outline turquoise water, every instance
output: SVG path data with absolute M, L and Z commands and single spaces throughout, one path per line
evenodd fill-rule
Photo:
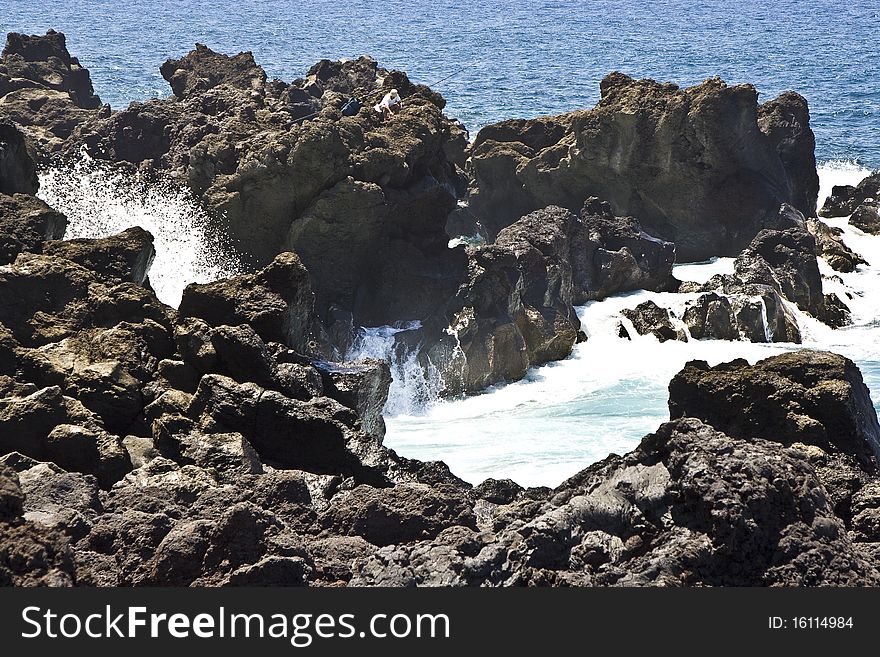
M 268 74 L 288 81 L 303 75 L 316 60 L 372 54 L 384 66 L 407 70 L 415 81 L 431 84 L 467 65 L 471 67 L 439 86 L 449 102 L 448 113 L 461 119 L 472 131 L 498 119 L 557 113 L 593 105 L 598 98 L 598 82 L 608 72 L 618 69 L 634 76 L 692 84 L 717 74 L 729 82 L 752 82 L 766 100 L 789 88 L 803 93 L 810 102 L 820 159 L 858 159 L 872 167 L 880 167 L 880 58 L 876 57 L 880 23 L 880 4 L 873 2 L 841 2 L 837 0 L 669 0 L 661 2 L 625 0 L 560 1 L 486 0 L 476 3 L 441 0 L 330 1 L 324 0 L 132 0 L 122 3 L 105 0 L 4 0 L 0 18 L 0 30 L 42 33 L 50 27 L 67 33 L 69 49 L 90 70 L 98 93 L 116 109 L 132 101 L 170 93 L 157 68 L 166 58 L 183 54 L 198 41 L 227 54 L 250 49 Z

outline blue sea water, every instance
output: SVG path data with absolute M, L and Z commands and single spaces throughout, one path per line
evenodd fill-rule
M 67 33 L 69 50 L 90 70 L 98 94 L 115 108 L 170 91 L 157 69 L 166 58 L 183 55 L 198 41 L 227 54 L 250 49 L 269 75 L 288 81 L 301 76 L 319 59 L 373 55 L 383 66 L 406 70 L 415 81 L 429 84 L 469 66 L 438 87 L 448 100 L 448 113 L 462 120 L 472 130 L 503 118 L 546 115 L 592 106 L 598 99 L 598 83 L 610 70 L 687 85 L 718 75 L 730 83 L 752 82 L 764 101 L 787 89 L 802 92 L 810 104 L 819 160 L 856 159 L 872 167 L 880 167 L 880 58 L 876 55 L 880 27 L 880 2 L 829 0 L 589 0 L 484 0 L 480 2 L 399 0 L 129 0 L 123 3 L 109 0 L 4 0 L 0 12 L 0 30 L 42 34 L 48 27 Z
M 718 75 L 730 83 L 751 82 L 765 101 L 785 90 L 797 90 L 809 100 L 824 193 L 835 183 L 853 183 L 880 164 L 880 3 L 821 0 L 738 0 L 668 1 L 596 0 L 590 2 L 487 0 L 479 3 L 388 0 L 384 2 L 309 0 L 130 0 L 124 4 L 105 0 L 2 0 L 0 30 L 42 34 L 48 27 L 67 33 L 69 50 L 90 70 L 97 93 L 115 108 L 170 92 L 157 69 L 166 58 L 184 55 L 197 41 L 228 54 L 250 49 L 269 75 L 288 81 L 302 76 L 316 60 L 372 54 L 384 67 L 406 70 L 414 81 L 429 84 L 453 75 L 437 87 L 448 98 L 447 113 L 462 120 L 472 131 L 502 118 L 539 116 L 592 106 L 598 99 L 598 81 L 611 70 L 687 85 Z M 525 380 L 464 400 L 439 403 L 422 413 L 389 413 L 387 443 L 407 457 L 447 460 L 455 473 L 476 484 L 484 477 L 512 477 L 525 485 L 553 485 L 610 452 L 626 452 L 667 417 L 666 403 L 668 379 L 691 357 L 717 362 L 740 356 L 755 360 L 796 346 L 697 341 L 659 345 L 649 337 L 629 343 L 616 337 L 621 307 L 637 305 L 646 292 L 579 308 L 583 328 L 591 337 L 568 359 L 531 371 Z M 158 255 L 150 277 L 162 299 L 174 304 L 186 282 L 231 272 L 216 254 L 206 253 L 199 237 L 199 208 L 185 193 L 158 189 L 147 195 L 129 193 L 127 183 L 109 172 L 86 170 L 44 172 L 40 194 L 70 217 L 69 237 L 98 236 L 139 224 L 156 234 Z M 839 279 L 853 293 L 854 327 L 834 333 L 801 317 L 809 346 L 834 350 L 855 358 L 880 405 L 880 239 L 848 228 L 842 219 L 848 244 L 867 257 L 871 266 Z M 681 269 L 682 278 L 705 277 L 731 263 L 718 262 Z M 670 294 L 657 301 L 674 307 L 685 299 Z

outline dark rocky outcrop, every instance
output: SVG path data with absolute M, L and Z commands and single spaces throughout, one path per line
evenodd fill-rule
M 791 186 L 789 203 L 806 217 L 815 216 L 819 189 L 819 179 L 816 167 L 815 150 L 815 138 L 810 126 L 809 108 L 806 101 L 801 95 L 788 91 L 758 107 L 758 126 L 767 137 L 779 155 Z
M 457 525 L 476 529 L 476 519 L 466 496 L 461 489 L 447 485 L 429 486 L 422 484 L 402 484 L 392 488 L 378 489 L 362 485 L 347 493 L 343 493 L 334 500 L 318 519 L 319 524 L 334 535 L 358 535 L 371 543 L 380 546 L 412 542 L 436 537 L 443 530 Z
M 873 234 L 880 234 L 880 202 L 876 201 L 866 201 L 859 205 L 853 212 L 849 220 L 850 224 L 866 233 Z
M 687 341 L 687 336 L 685 332 L 680 326 L 676 326 L 675 318 L 671 312 L 666 309 L 662 308 L 652 301 L 646 301 L 631 309 L 625 309 L 620 313 L 631 321 L 638 334 L 643 335 L 652 334 L 660 343 L 670 340 Z
M 109 106 L 102 106 L 99 97 L 95 95 L 88 71 L 67 51 L 65 35 L 50 29 L 44 36 L 30 36 L 14 33 L 8 35 L 5 47 L 0 57 L 0 117 L 17 125 L 41 154 L 58 151 L 79 125 L 110 113 Z
M 869 394 L 858 369 L 850 359 L 826 352 L 801 351 L 768 358 L 752 366 L 741 359 L 712 368 L 700 361 L 692 362 L 670 382 L 670 416 L 674 419 L 680 417 L 697 417 L 732 436 L 740 438 L 767 438 L 788 444 L 799 442 L 815 445 L 826 451 L 838 451 L 855 457 L 867 467 L 873 468 L 880 451 L 880 430 Z M 742 386 L 745 378 L 749 387 Z
M 837 271 L 847 273 L 855 271 L 859 264 L 868 264 L 863 257 L 851 250 L 844 242 L 841 237 L 843 231 L 838 228 L 833 228 L 816 218 L 809 218 L 807 222 L 808 229 L 815 239 L 817 255 L 823 257 L 830 266 Z
M 670 421 L 625 456 L 612 455 L 551 490 L 491 479 L 472 489 L 442 463 L 404 459 L 381 443 L 391 374 L 385 362 L 335 363 L 326 359 L 358 323 L 419 318 L 422 328 L 399 332 L 404 346 L 464 377 L 448 389 L 470 390 L 522 374 L 532 364 L 566 356 L 581 336 L 573 305 L 628 290 L 673 290 L 674 245 L 650 235 L 660 215 L 616 217 L 629 173 L 645 190 L 638 207 L 710 209 L 741 201 L 744 225 L 729 224 L 721 242 L 747 245 L 734 274 L 682 290 L 701 293 L 682 317 L 694 337 L 798 340 L 786 300 L 826 321 L 839 309 L 823 293 L 815 261 L 817 247 L 797 209 L 778 207 L 781 195 L 798 206 L 810 202 L 811 145 L 805 105 L 794 94 L 757 109 L 753 89 L 710 82 L 689 91 L 611 76 L 598 109 L 564 118 L 493 125 L 495 155 L 474 167 L 523 163 L 522 180 L 552 180 L 553 194 L 582 215 L 544 203 L 493 229 L 494 244 L 447 249 L 446 215 L 462 192 L 463 129 L 442 115 L 443 97 L 369 60 L 319 63 L 292 85 L 269 80 L 248 53 L 229 58 L 202 47 L 161 67 L 175 94 L 102 118 L 86 75 L 66 51 L 61 34 L 11 39 L 0 70 L 0 113 L 21 111 L 23 98 L 47 99 L 29 115 L 31 140 L 48 150 L 87 143 L 96 156 L 182 176 L 208 206 L 227 213 L 227 226 L 264 268 L 252 273 L 186 289 L 179 312 L 158 302 L 148 283 L 153 238 L 137 228 L 100 240 L 63 241 L 64 219 L 26 193 L 28 162 L 15 169 L 15 195 L 0 194 L 0 437 L 0 585 L 174 586 L 560 585 L 877 585 L 880 522 L 877 462 L 880 426 L 857 367 L 832 353 L 797 352 L 749 365 L 691 363 L 670 383 Z M 601 158 L 627 143 L 604 204 L 577 187 L 587 145 Z M 367 108 L 355 117 L 341 117 L 338 101 L 355 94 L 367 98 L 393 85 L 404 95 L 404 110 L 385 124 Z M 659 305 L 644 304 L 631 317 L 638 331 L 679 339 L 685 332 Z M 660 192 L 655 146 L 674 149 L 670 176 L 698 184 L 693 198 L 676 200 Z M 715 176 L 748 170 L 759 179 L 738 180 L 724 196 Z M 533 190 L 498 188 L 512 208 Z M 726 163 L 736 138 L 753 150 Z
M 14 125 L 6 122 L 0 122 L 0 194 L 11 195 L 18 193 L 35 195 L 38 188 L 38 177 L 35 163 L 28 152 L 24 137 Z
M 441 113 L 446 101 L 426 87 L 412 84 L 403 73 L 380 68 L 374 60 L 365 57 L 346 62 L 320 61 L 305 77 L 289 84 L 268 78 L 249 52 L 229 57 L 201 45 L 183 57 L 168 61 L 160 68 L 175 96 L 141 103 L 81 127 L 68 144 L 72 150 L 84 142 L 95 157 L 152 171 L 168 172 L 185 182 L 217 218 L 217 224 L 249 265 L 266 266 L 280 251 L 295 250 L 311 275 L 319 313 L 326 316 L 333 305 L 352 313 L 357 325 L 373 326 L 425 318 L 440 309 L 455 291 L 466 270 L 467 258 L 461 249 L 447 249 L 446 218 L 466 186 L 461 171 L 447 155 L 461 149 L 462 129 Z M 402 110 L 386 123 L 372 107 L 392 85 L 404 98 Z M 343 117 L 338 110 L 349 96 L 358 96 L 365 106 L 357 115 Z
M 49 242 L 43 248 L 43 254 L 68 260 L 95 272 L 101 277 L 120 282 L 130 282 L 142 285 L 146 282 L 149 270 L 155 256 L 153 237 L 150 233 L 138 227 L 133 227 L 116 235 L 100 239 L 79 239 Z
M 693 302 L 689 302 L 683 318 L 694 338 L 734 339 L 738 336 L 754 342 L 800 342 L 801 336 L 796 318 L 786 304 L 790 303 L 833 327 L 839 327 L 850 323 L 849 309 L 837 295 L 824 293 L 817 257 L 822 252 L 817 239 L 808 228 L 808 223 L 799 212 L 790 206 L 783 205 L 771 227 L 761 230 L 736 259 L 733 275 L 717 275 L 704 284 L 683 283 L 678 287 L 680 292 L 709 292 Z M 833 240 L 829 228 L 824 233 L 813 220 L 814 229 L 821 234 L 824 247 L 839 260 L 838 265 L 845 261 L 854 267 L 861 259 L 838 241 Z
M 61 532 L 27 521 L 23 518 L 25 497 L 20 487 L 18 475 L 13 469 L 5 465 L 0 465 L 0 586 L 47 586 L 51 587 L 70 586 L 76 582 L 76 576 L 73 555 L 68 541 Z
M 880 196 L 880 172 L 876 172 L 867 176 L 856 186 L 848 185 L 834 186 L 831 193 L 820 210 L 819 215 L 823 217 L 841 217 L 851 215 L 858 207 L 864 203 L 877 200 Z
M 305 349 L 311 336 L 312 329 L 314 300 L 308 273 L 296 254 L 287 252 L 276 257 L 270 265 L 256 273 L 222 280 L 206 284 L 191 284 L 184 290 L 179 310 L 182 316 L 200 318 L 213 325 L 234 325 L 247 323 L 266 341 L 279 342 L 301 350 Z
M 716 78 L 686 89 L 612 73 L 601 82 L 602 98 L 594 109 L 534 120 L 505 121 L 482 129 L 473 143 L 471 161 L 475 182 L 469 196 L 470 208 L 492 236 L 525 213 L 552 203 L 574 210 L 591 194 L 610 201 L 616 215 L 634 215 L 648 233 L 675 243 L 679 260 L 687 261 L 738 253 L 769 222 L 773 221 L 780 203 L 790 203 L 807 215 L 815 213 L 815 170 L 810 168 L 812 134 L 808 124 L 805 100 L 791 93 L 759 109 L 756 90 L 750 85 L 728 86 Z
M 699 418 L 732 436 L 747 439 L 764 438 L 797 448 L 808 458 L 827 489 L 837 515 L 850 523 L 852 497 L 868 479 L 876 476 L 880 441 L 880 426 L 866 387 L 856 366 L 844 357 L 824 352 L 803 351 L 769 358 L 750 367 L 745 361 L 735 361 L 711 368 L 702 362 L 690 362 L 670 383 L 670 417 L 690 416 Z
M 586 200 L 580 216 L 587 235 L 580 239 L 572 255 L 575 303 L 582 304 L 591 300 L 600 300 L 617 293 L 637 290 L 660 291 L 673 291 L 677 284 L 672 275 L 672 267 L 675 261 L 675 245 L 652 236 L 643 231 L 638 220 L 633 217 L 614 217 L 610 203 L 591 197 Z
M 0 266 L 12 263 L 21 252 L 41 253 L 44 241 L 61 239 L 67 226 L 67 220 L 62 214 L 54 210 L 42 201 L 31 195 L 17 194 L 11 196 L 0 193 Z
M 449 333 L 435 350 L 446 349 L 450 356 L 434 356 L 435 362 L 446 362 L 459 379 L 448 377 L 450 389 L 458 382 L 461 390 L 478 390 L 500 381 L 521 379 L 529 367 L 566 357 L 577 340 L 580 323 L 574 311 L 571 254 L 576 244 L 570 236 L 581 229 L 576 216 L 561 208 L 551 207 L 525 216 L 500 233 L 495 243 L 470 250 L 469 276 L 447 308 L 445 316 L 451 318 Z

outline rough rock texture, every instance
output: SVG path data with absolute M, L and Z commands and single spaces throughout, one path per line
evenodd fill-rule
M 155 249 L 153 245 L 153 236 L 148 232 L 138 227 L 133 227 L 113 236 L 98 240 L 92 239 L 79 239 L 51 242 L 44 246 L 43 253 L 48 256 L 55 256 L 74 262 L 103 276 L 121 282 L 132 282 L 141 285 L 146 282 L 149 270 L 155 256 Z
M 45 36 L 30 36 L 14 33 L 8 35 L 5 47 L 0 57 L 0 117 L 17 125 L 42 154 L 59 150 L 64 142 L 80 124 L 110 114 L 109 106 L 102 106 L 99 97 L 95 95 L 88 71 L 68 52 L 64 35 L 50 29 Z
M 22 252 L 41 252 L 43 243 L 49 240 L 56 240 L 62 238 L 67 225 L 67 220 L 61 213 L 57 212 L 36 197 L 17 193 L 11 196 L 0 193 L 0 265 L 10 264 Z
M 276 257 L 271 264 L 256 273 L 205 284 L 191 284 L 185 288 L 179 309 L 180 314 L 185 317 L 197 317 L 215 325 L 225 324 L 234 325 L 247 323 L 266 341 L 280 342 L 301 350 L 305 348 L 311 335 L 314 300 L 309 280 L 309 274 L 295 253 L 287 252 Z
M 580 323 L 574 311 L 571 254 L 577 243 L 569 236 L 581 230 L 577 216 L 561 208 L 550 207 L 525 216 L 500 233 L 494 243 L 471 250 L 469 276 L 449 305 L 446 312 L 452 334 L 441 344 L 452 352 L 450 358 L 434 357 L 437 362 L 447 361 L 461 378 L 461 390 L 478 390 L 499 381 L 521 379 L 529 367 L 566 357 L 577 340 Z
M 10 195 L 18 193 L 33 195 L 38 191 L 38 178 L 35 164 L 28 152 L 25 140 L 20 131 L 12 124 L 5 122 L 0 122 L 0 194 Z
M 828 452 L 838 451 L 855 457 L 867 467 L 873 468 L 880 451 L 880 430 L 868 390 L 856 365 L 847 358 L 827 352 L 801 351 L 772 357 L 751 366 L 744 360 L 737 360 L 711 368 L 703 361 L 691 361 L 670 383 L 670 415 L 673 419 L 686 416 L 699 418 L 731 436 L 742 438 L 767 438 L 788 444 L 799 442 L 817 446 Z M 748 381 L 747 388 L 741 383 L 745 377 Z
M 652 301 L 646 301 L 631 309 L 624 309 L 621 314 L 631 321 L 637 333 L 641 335 L 652 334 L 660 343 L 671 340 L 687 341 L 686 333 L 680 325 L 676 325 L 676 319 L 670 311 L 660 307 Z
M 475 179 L 468 205 L 492 236 L 528 211 L 553 203 L 576 211 L 588 195 L 608 199 L 616 214 L 636 216 L 646 232 L 675 243 L 679 260 L 690 261 L 737 253 L 775 216 L 780 203 L 790 203 L 809 216 L 815 213 L 815 172 L 809 165 L 811 139 L 805 101 L 792 93 L 759 110 L 756 90 L 750 85 L 728 86 L 716 78 L 686 89 L 612 73 L 601 82 L 601 100 L 594 109 L 534 120 L 509 120 L 481 129 L 472 148 L 471 165 Z
M 829 226 L 817 218 L 811 218 L 807 220 L 808 230 L 815 236 L 817 255 L 823 257 L 830 266 L 837 271 L 846 273 L 855 271 L 859 264 L 868 264 L 864 258 L 850 249 L 844 242 L 841 237 L 843 230 Z
M 0 286 L 0 584 L 113 586 L 714 585 L 879 585 L 880 509 L 877 463 L 880 428 L 866 389 L 854 364 L 830 353 L 796 352 L 751 366 L 690 364 L 670 384 L 670 410 L 674 418 L 625 456 L 609 456 L 552 490 L 491 479 L 473 489 L 441 463 L 404 459 L 382 445 L 390 372 L 384 362 L 334 363 L 312 351 L 366 318 L 382 320 L 381 309 L 424 320 L 424 328 L 400 333 L 446 364 L 467 353 L 470 370 L 460 390 L 516 375 L 532 362 L 565 356 L 579 337 L 573 304 L 633 288 L 673 289 L 674 246 L 645 233 L 641 217 L 614 217 L 610 206 L 590 197 L 579 217 L 557 206 L 539 210 L 498 229 L 494 245 L 449 249 L 443 232 L 467 151 L 463 129 L 442 116 L 443 98 L 366 58 L 344 63 L 323 61 L 296 83 L 269 82 L 249 54 L 226 58 L 203 47 L 161 68 L 176 97 L 138 105 L 102 119 L 86 75 L 64 50 L 63 36 L 11 38 L 0 71 L 0 113 L 22 111 L 22 97 L 48 99 L 30 110 L 31 138 L 51 150 L 64 138 L 59 116 L 72 132 L 67 148 L 85 141 L 102 157 L 183 175 L 209 206 L 228 211 L 230 225 L 253 255 L 264 249 L 266 267 L 254 273 L 187 289 L 179 312 L 160 303 L 147 283 L 153 239 L 138 228 L 102 240 L 61 241 L 64 219 L 26 194 L 2 195 Z M 799 213 L 777 207 L 730 276 L 711 281 L 684 314 L 693 333 L 795 338 L 783 295 L 812 313 L 831 312 L 815 275 L 816 248 Z M 703 162 L 711 173 L 731 147 L 721 137 L 751 137 L 758 129 L 752 89 L 711 83 L 685 91 L 608 78 L 599 110 L 577 116 L 579 139 L 606 119 L 617 132 L 588 134 L 591 140 L 632 137 L 630 122 L 659 131 L 648 142 L 671 138 L 674 116 L 685 126 L 682 152 L 690 158 L 698 138 L 710 137 Z M 767 182 L 776 161 L 784 179 L 806 172 L 788 191 L 802 199 L 810 195 L 807 115 L 796 97 L 764 108 L 752 162 Z M 385 124 L 367 108 L 355 117 L 339 117 L 339 100 L 392 87 L 403 92 L 405 110 Z M 547 145 L 568 139 L 555 119 L 509 129 L 548 159 Z M 677 330 L 664 309 L 650 305 L 632 319 L 654 331 Z M 641 124 L 607 108 L 635 102 L 652 120 Z M 392 274 L 384 261 L 393 252 L 405 266 Z M 301 254 L 280 253 L 287 239 Z
M 694 338 L 745 339 L 755 342 L 800 342 L 801 336 L 796 317 L 786 303 L 790 303 L 833 327 L 845 326 L 850 320 L 849 308 L 837 295 L 824 293 L 817 257 L 825 247 L 838 260 L 837 265 L 846 267 L 842 262 L 855 266 L 861 259 L 833 237 L 829 228 L 823 234 L 816 221 L 811 224 L 823 237 L 818 240 L 808 228 L 808 223 L 800 212 L 787 205 L 782 205 L 771 227 L 761 230 L 736 259 L 733 275 L 717 275 L 704 284 L 682 282 L 679 287 L 680 292 L 709 292 L 693 302 L 689 302 L 683 318 Z
M 75 583 L 76 577 L 72 552 L 69 544 L 63 534 L 56 530 L 43 527 L 35 523 L 26 521 L 23 517 L 25 496 L 20 488 L 18 474 L 8 466 L 0 465 L 0 586 L 70 586 Z
M 455 292 L 468 264 L 462 249 L 447 249 L 446 218 L 466 185 L 461 171 L 447 155 L 461 149 L 462 129 L 441 113 L 445 102 L 439 94 L 409 81 L 403 73 L 380 68 L 374 60 L 364 57 L 346 63 L 323 61 L 311 68 L 306 77 L 289 84 L 268 78 L 249 53 L 228 57 L 199 44 L 191 53 L 162 65 L 161 72 L 175 93 L 171 98 L 150 100 L 81 127 L 69 143 L 71 150 L 84 142 L 93 156 L 154 171 L 167 171 L 183 180 L 216 216 L 219 225 L 249 264 L 265 267 L 280 251 L 295 250 L 311 275 L 320 314 L 336 305 L 354 314 L 357 325 L 384 325 L 399 319 L 425 319 Z M 403 97 L 403 108 L 387 123 L 371 107 L 393 86 Z M 350 96 L 359 96 L 365 107 L 355 116 L 343 117 L 338 110 Z
M 416 585 L 622 585 L 626 586 L 763 585 L 857 585 L 879 582 L 876 567 L 849 538 L 843 522 L 835 515 L 825 489 L 803 453 L 760 438 L 748 441 L 732 438 L 691 417 L 662 425 L 657 433 L 646 436 L 638 448 L 624 457 L 612 456 L 569 479 L 548 500 L 520 502 L 496 508 L 490 535 L 453 527 L 430 541 L 386 547 L 356 562 L 351 585 L 411 586 Z
M 858 207 L 864 203 L 877 200 L 880 196 L 880 172 L 874 172 L 866 177 L 856 186 L 846 185 L 833 187 L 831 195 L 826 200 L 819 213 L 823 217 L 840 217 L 851 215 Z
M 854 210 L 849 220 L 850 224 L 866 233 L 877 235 L 880 234 L 880 202 L 876 201 L 865 201 Z
M 575 303 L 579 305 L 591 300 L 600 300 L 617 293 L 642 289 L 652 291 L 672 291 L 677 284 L 672 275 L 672 267 L 675 261 L 675 245 L 652 236 L 643 231 L 638 220 L 632 217 L 614 217 L 610 203 L 591 197 L 586 200 L 580 216 L 586 231 L 586 238 L 579 241 L 577 250 L 572 252 L 572 262 Z
M 758 106 L 758 126 L 767 137 L 779 155 L 781 159 L 791 186 L 790 203 L 807 217 L 815 216 L 819 187 L 819 177 L 816 169 L 815 148 L 815 137 L 810 127 L 809 112 L 806 100 L 795 92 L 784 92 L 778 97 Z

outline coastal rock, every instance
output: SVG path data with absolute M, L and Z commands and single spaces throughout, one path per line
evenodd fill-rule
M 459 490 L 448 485 L 430 486 L 419 484 L 401 484 L 391 488 L 379 489 L 361 485 L 350 492 L 341 494 L 319 517 L 318 523 L 325 529 L 335 534 L 360 536 L 374 545 L 382 546 L 416 541 L 437 536 L 443 529 L 459 525 L 476 529 L 476 519 L 465 495 Z
M 800 343 L 801 336 L 797 320 L 776 290 L 766 285 L 745 285 L 727 280 L 717 290 L 703 295 L 693 302 L 688 302 L 682 319 L 694 339 L 746 340 L 754 343 L 781 342 Z
M 819 179 L 816 167 L 815 150 L 815 138 L 810 126 L 809 111 L 806 100 L 799 94 L 788 91 L 758 107 L 758 127 L 768 138 L 779 155 L 791 186 L 790 203 L 807 218 L 815 215 L 819 189 Z
M 42 252 L 48 256 L 56 256 L 76 263 L 96 273 L 99 277 L 121 282 L 130 282 L 142 285 L 146 282 L 150 267 L 155 256 L 154 239 L 150 233 L 138 227 L 132 227 L 114 236 L 98 239 L 77 239 L 45 243 Z
M 879 581 L 877 570 L 850 541 L 842 521 L 833 514 L 826 491 L 802 453 L 762 439 L 742 440 L 732 438 L 695 419 L 685 418 L 662 425 L 657 432 L 645 437 L 638 448 L 624 457 L 611 457 L 586 469 L 560 486 L 551 500 L 539 504 L 524 501 L 510 506 L 491 538 L 454 527 L 430 541 L 384 548 L 357 561 L 350 585 L 563 585 L 636 586 L 659 585 L 844 585 Z
M 746 285 L 753 284 L 767 285 L 774 288 L 786 298 L 815 317 L 822 318 L 824 314 L 824 301 L 821 276 L 816 258 L 816 239 L 803 228 L 791 228 L 784 230 L 762 230 L 735 260 L 735 276 Z
M 60 530 L 74 542 L 87 535 L 95 518 L 103 511 L 97 481 L 93 476 L 66 472 L 52 463 L 38 463 L 32 467 L 22 470 L 19 474 L 20 485 L 25 496 L 24 513 L 25 519 L 43 526 Z
M 791 180 L 805 166 L 802 155 L 810 136 L 805 114 L 796 111 L 798 126 L 793 126 L 794 115 L 770 108 L 759 114 L 756 89 L 749 85 L 728 86 L 716 78 L 686 89 L 611 73 L 600 83 L 602 98 L 594 109 L 533 121 L 506 121 L 481 129 L 472 147 L 471 164 L 475 180 L 469 195 L 469 207 L 492 236 L 527 212 L 553 203 L 576 211 L 590 194 L 608 200 L 616 214 L 636 216 L 646 232 L 675 243 L 678 259 L 688 261 L 738 253 L 775 215 L 781 203 L 791 203 L 809 215 L 815 211 L 815 198 L 809 200 L 815 171 L 807 182 Z M 794 108 L 790 97 L 775 108 Z M 776 118 L 785 119 L 786 126 L 775 128 Z
M 249 265 L 266 266 L 280 251 L 295 250 L 311 275 L 319 313 L 325 315 L 332 304 L 353 313 L 358 326 L 380 326 L 401 319 L 423 319 L 438 311 L 455 292 L 468 262 L 462 250 L 448 249 L 444 223 L 467 185 L 461 171 L 447 154 L 460 161 L 462 129 L 441 113 L 446 101 L 425 86 L 412 84 L 404 73 L 382 69 L 370 57 L 344 62 L 320 61 L 305 77 L 289 84 L 268 78 L 249 53 L 228 57 L 201 45 L 185 56 L 165 63 L 161 70 L 176 95 L 167 99 L 152 99 L 83 126 L 67 143 L 72 151 L 84 144 L 94 157 L 154 171 L 168 171 L 186 183 L 216 218 L 219 227 Z M 386 122 L 371 107 L 393 86 L 404 98 L 402 109 Z M 355 116 L 342 116 L 339 109 L 353 95 L 365 105 Z
M 874 172 L 866 177 L 855 186 L 847 185 L 840 186 L 834 185 L 831 194 L 827 199 L 818 214 L 823 217 L 841 217 L 851 215 L 861 205 L 867 201 L 880 198 L 880 172 Z
M 866 233 L 873 234 L 880 234 L 880 202 L 874 201 L 865 201 L 854 210 L 849 220 L 850 224 Z
M 448 377 L 447 386 L 453 393 L 459 390 L 478 390 L 500 381 L 521 379 L 529 367 L 566 357 L 577 340 L 580 324 L 572 305 L 573 292 L 570 254 L 573 246 L 569 237 L 579 222 L 576 216 L 561 208 L 549 207 L 525 216 L 500 233 L 495 243 L 470 250 L 469 276 L 449 305 L 445 314 L 452 319 L 447 336 L 440 345 L 450 356 L 434 356 L 434 362 L 448 363 L 456 374 Z
M 61 532 L 26 521 L 22 518 L 25 497 L 19 485 L 19 478 L 15 471 L 4 465 L 0 465 L 0 586 L 12 586 L 23 587 L 46 586 L 54 587 L 71 586 L 76 582 L 74 561 L 69 542 Z
M 28 152 L 24 137 L 14 125 L 6 122 L 0 122 L 0 194 L 11 195 L 19 193 L 30 195 L 35 195 L 39 186 L 36 165 Z
M 850 249 L 842 239 L 842 229 L 832 228 L 817 218 L 811 218 L 807 220 L 807 227 L 816 240 L 817 255 L 824 258 L 827 263 L 835 270 L 844 273 L 854 272 L 859 264 L 868 264 L 864 258 Z
M 632 217 L 614 217 L 610 203 L 592 197 L 587 199 L 581 211 L 580 217 L 587 236 L 577 241 L 578 250 L 572 249 L 571 259 L 573 272 L 574 302 L 579 305 L 591 300 L 600 300 L 617 293 L 642 289 L 650 291 L 672 291 L 676 284 L 672 275 L 672 267 L 675 261 L 675 244 L 655 238 L 643 231 L 638 220 Z
M 11 196 L 0 193 L 0 265 L 13 263 L 21 252 L 41 253 L 47 240 L 58 240 L 63 237 L 67 224 L 66 217 L 35 197 L 23 194 L 15 194 Z
M 383 413 L 391 383 L 391 374 L 388 364 L 383 361 L 368 359 L 352 363 L 319 363 L 318 367 L 324 381 L 324 387 L 327 395 L 356 412 L 359 418 L 364 432 L 381 440 L 385 434 L 385 425 Z
M 124 321 L 132 325 L 148 325 L 169 332 L 171 325 L 171 309 L 158 302 L 153 291 L 133 283 L 101 284 L 94 272 L 65 259 L 21 252 L 12 264 L 0 268 L 0 322 L 9 327 L 16 339 L 22 346 L 37 347 L 66 338 L 85 330 L 114 327 Z M 152 339 L 158 336 L 148 329 L 145 334 Z
M 131 469 L 130 461 L 120 439 L 107 433 L 93 415 L 77 401 L 63 396 L 59 387 L 53 386 L 24 397 L 8 397 L 0 400 L 0 453 L 19 452 L 40 461 L 52 461 L 65 469 L 95 475 L 103 486 L 108 487 Z
M 692 361 L 670 381 L 670 418 L 689 417 L 698 418 L 733 437 L 745 439 L 762 438 L 788 445 L 797 442 L 816 446 L 829 453 L 841 453 L 855 457 L 867 472 L 875 472 L 880 451 L 880 427 L 866 386 L 856 365 L 847 358 L 827 352 L 801 351 L 770 357 L 752 365 L 741 359 L 710 368 L 704 361 Z
M 206 284 L 190 284 L 184 290 L 179 310 L 181 317 L 198 317 L 213 326 L 247 324 L 265 341 L 283 343 L 295 349 L 305 350 L 310 337 L 314 299 L 309 281 L 309 275 L 296 254 L 287 252 L 276 257 L 270 265 L 256 273 L 229 278 Z
M 687 341 L 687 336 L 685 332 L 680 326 L 676 326 L 675 319 L 671 312 L 666 309 L 660 307 L 652 301 L 646 301 L 631 309 L 625 309 L 620 313 L 632 322 L 635 329 L 641 335 L 652 334 L 660 343 L 670 340 Z
M 202 431 L 209 434 L 224 433 L 241 433 L 265 461 L 282 467 L 306 470 L 317 473 L 353 473 L 361 466 L 347 447 L 352 431 L 345 423 L 354 414 L 329 398 L 317 398 L 308 402 L 290 399 L 274 391 L 268 391 L 252 383 L 239 384 L 228 378 L 212 374 L 203 377 L 187 411 L 190 418 L 197 422 Z
M 250 52 L 228 57 L 214 52 L 202 44 L 196 44 L 196 49 L 180 60 L 169 59 L 160 68 L 161 75 L 170 85 L 175 96 L 182 99 L 202 93 L 220 85 L 226 85 L 246 91 L 256 91 L 262 88 L 266 82 L 265 72 L 257 66 Z
M 42 154 L 60 150 L 62 144 L 80 124 L 109 114 L 109 106 L 102 107 L 99 97 L 95 95 L 88 71 L 68 52 L 64 35 L 51 29 L 43 36 L 30 36 L 9 32 L 4 50 L 0 56 L 0 116 L 16 124 Z

